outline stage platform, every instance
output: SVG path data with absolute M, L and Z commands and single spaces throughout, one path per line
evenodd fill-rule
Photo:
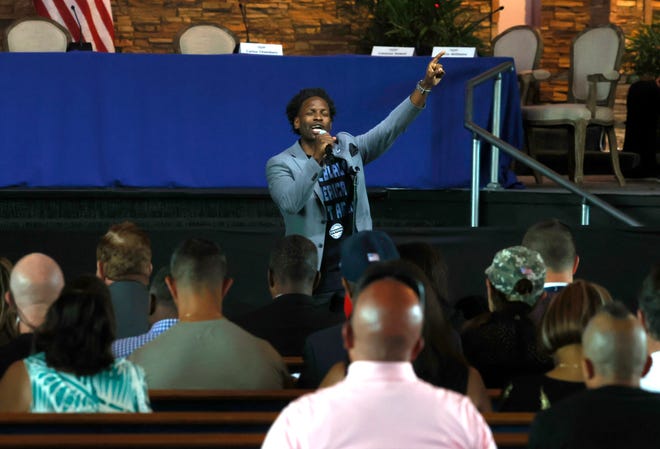
M 526 227 L 539 220 L 557 217 L 573 227 L 582 261 L 578 276 L 602 283 L 620 299 L 632 304 L 642 279 L 653 263 L 657 263 L 660 246 L 660 183 L 654 180 L 631 181 L 621 189 L 610 175 L 586 176 L 585 188 L 643 223 L 643 228 L 631 228 L 592 208 L 590 227 L 580 227 L 581 202 L 578 197 L 562 191 L 547 181 L 537 186 L 529 176 L 520 177 L 524 190 L 481 191 L 481 228 L 469 228 L 469 189 L 431 190 L 369 189 L 375 228 L 389 232 L 397 242 L 424 240 L 438 246 L 446 256 L 449 266 L 450 289 L 454 300 L 462 296 L 484 293 L 483 272 L 498 249 L 519 243 Z M 227 316 L 236 316 L 264 303 L 268 298 L 265 278 L 268 254 L 273 241 L 284 233 L 282 219 L 265 189 L 208 190 L 204 189 L 1 189 L 0 194 L 0 253 L 14 261 L 25 253 L 37 251 L 49 254 L 61 263 L 67 277 L 95 272 L 95 245 L 110 224 L 128 219 L 136 222 L 148 231 L 152 239 L 154 268 L 166 264 L 173 249 L 182 239 L 193 236 L 209 237 L 221 244 L 227 252 L 231 274 L 236 280 L 226 303 Z

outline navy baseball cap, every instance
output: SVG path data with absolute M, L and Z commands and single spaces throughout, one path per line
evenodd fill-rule
M 387 234 L 381 231 L 362 231 L 348 237 L 341 245 L 341 251 L 340 268 L 342 276 L 347 280 L 351 282 L 357 282 L 369 265 L 373 263 L 388 260 L 399 259 L 400 256 L 395 244 Z

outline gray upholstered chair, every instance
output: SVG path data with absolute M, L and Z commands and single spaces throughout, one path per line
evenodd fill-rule
M 186 26 L 179 32 L 175 39 L 175 52 L 183 54 L 229 54 L 233 53 L 239 41 L 235 34 L 229 29 L 213 23 L 198 23 Z
M 625 185 L 625 181 L 620 169 L 614 124 L 614 114 L 613 109 L 615 94 L 624 48 L 624 35 L 620 28 L 612 24 L 584 30 L 575 37 L 571 47 L 570 68 L 568 78 L 568 102 L 559 104 L 535 105 L 523 106 L 522 111 L 528 149 L 534 158 L 537 152 L 529 138 L 534 128 L 567 127 L 573 130 L 573 145 L 569 147 L 569 155 L 568 166 L 570 179 L 577 183 L 581 183 L 583 179 L 583 168 L 585 153 L 586 130 L 588 125 L 601 125 L 607 132 L 610 156 L 614 173 L 620 185 Z M 538 183 L 541 179 L 540 175 L 535 173 Z
M 539 31 L 535 28 L 524 25 L 509 28 L 496 36 L 492 41 L 492 48 L 493 56 L 500 57 L 504 56 L 513 58 L 515 67 L 519 80 L 521 101 L 523 105 L 532 103 L 537 91 L 537 85 L 538 81 L 549 79 L 551 74 L 546 70 L 538 69 L 543 50 L 543 42 Z
M 68 30 L 57 22 L 47 18 L 35 16 L 19 19 L 10 24 L 5 30 L 4 35 L 4 50 L 10 52 L 65 52 L 68 44 L 72 39 Z

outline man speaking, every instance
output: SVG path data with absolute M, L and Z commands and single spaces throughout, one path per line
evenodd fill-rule
M 332 124 L 336 111 L 333 101 L 322 88 L 309 88 L 301 90 L 288 104 L 286 111 L 293 130 L 300 137 L 291 147 L 267 161 L 266 172 L 270 194 L 283 216 L 287 235 L 299 234 L 308 238 L 316 245 L 320 262 L 321 282 L 314 293 L 323 294 L 342 290 L 339 266 L 341 242 L 354 232 L 373 229 L 368 201 L 363 166 L 382 155 L 423 109 L 428 95 L 444 76 L 444 70 L 438 59 L 445 53 L 441 53 L 428 64 L 423 78 L 417 84 L 413 92 L 380 123 L 364 134 L 357 136 L 344 132 L 332 135 Z

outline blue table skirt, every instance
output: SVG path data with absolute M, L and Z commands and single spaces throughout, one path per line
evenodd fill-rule
M 358 134 L 368 130 L 409 94 L 423 74 L 429 59 L 424 57 L 402 58 L 382 58 L 365 56 L 273 57 L 242 55 L 207 56 L 91 53 L 41 54 L 0 53 L 0 82 L 5 88 L 0 106 L 0 144 L 3 154 L 0 172 L 0 186 L 53 187 L 102 187 L 111 186 L 213 188 L 266 186 L 264 169 L 267 159 L 296 141 L 284 112 L 289 99 L 302 87 L 324 87 L 334 99 L 338 110 L 333 129 Z M 388 153 L 366 168 L 368 186 L 415 188 L 467 187 L 470 181 L 471 135 L 463 128 L 465 81 L 506 60 L 501 58 L 443 59 L 447 76 L 431 94 L 426 109 Z M 504 76 L 502 138 L 518 147 L 522 140 L 519 98 L 514 72 Z M 487 128 L 492 106 L 492 82 L 477 89 L 475 121 Z

